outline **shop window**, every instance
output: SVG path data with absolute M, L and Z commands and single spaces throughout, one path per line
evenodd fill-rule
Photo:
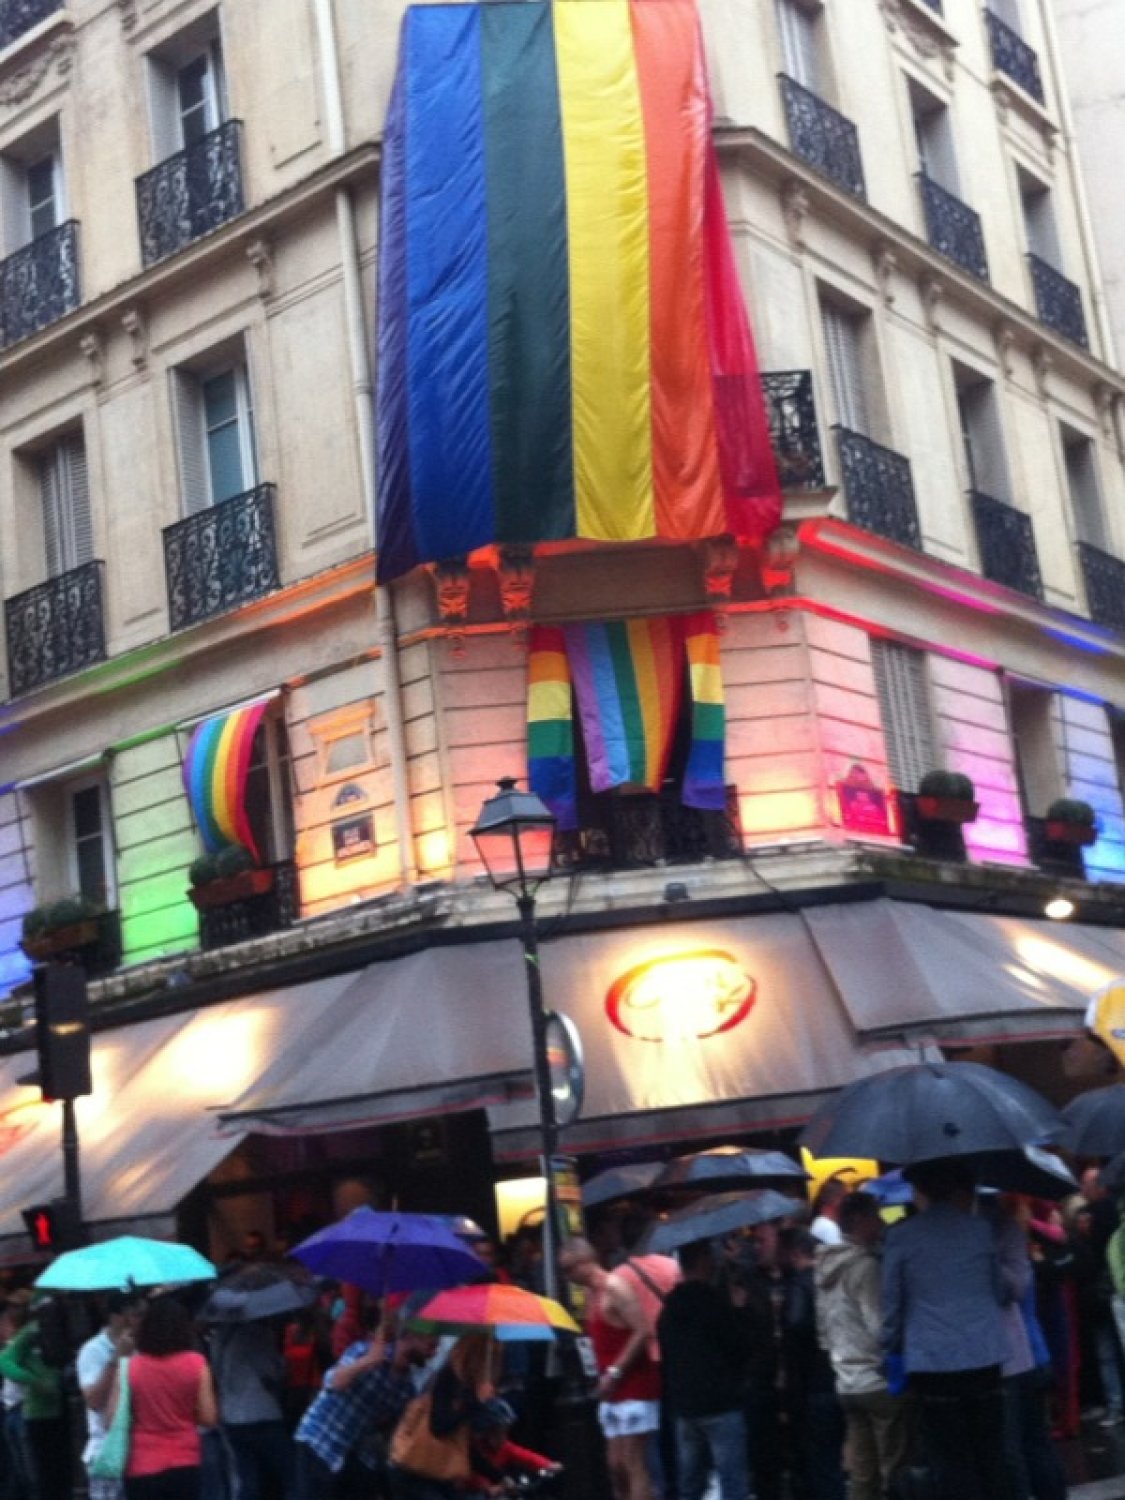
M 263 864 L 271 864 L 292 858 L 295 843 L 290 757 L 285 724 L 280 716 L 269 715 L 262 720 L 255 734 L 245 788 L 245 807 L 256 846 Z
M 901 792 L 915 793 L 925 774 L 937 767 L 932 711 L 924 652 L 897 642 L 882 640 L 871 640 L 871 656 L 885 742 L 890 782 Z

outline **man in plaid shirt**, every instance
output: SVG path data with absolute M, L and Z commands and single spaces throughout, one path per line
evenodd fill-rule
M 379 1440 L 387 1438 L 416 1392 L 411 1370 L 426 1363 L 435 1350 L 436 1340 L 403 1332 L 393 1344 L 379 1331 L 368 1340 L 354 1342 L 324 1377 L 323 1387 L 302 1418 L 295 1435 L 298 1500 L 344 1500 L 353 1496 L 369 1497 L 372 1491 L 372 1474 L 380 1471 L 382 1460 Z

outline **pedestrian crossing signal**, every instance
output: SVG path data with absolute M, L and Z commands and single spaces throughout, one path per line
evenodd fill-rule
M 65 1200 L 54 1200 L 48 1203 L 33 1206 L 23 1210 L 22 1215 L 30 1238 L 32 1250 L 37 1254 L 54 1254 L 80 1245 L 82 1239 L 80 1226 L 70 1204 Z

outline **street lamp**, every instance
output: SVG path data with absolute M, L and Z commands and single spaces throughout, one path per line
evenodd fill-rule
M 470 834 L 494 888 L 511 893 L 518 906 L 528 994 L 543 1173 L 546 1181 L 546 1219 L 543 1263 L 545 1294 L 557 1300 L 559 1289 L 555 1240 L 558 1230 L 557 1193 L 551 1164 L 557 1152 L 559 1131 L 548 1056 L 547 1017 L 544 1009 L 536 914 L 536 895 L 540 885 L 552 875 L 556 818 L 536 794 L 519 790 L 513 777 L 501 778 L 497 793 L 485 801 Z

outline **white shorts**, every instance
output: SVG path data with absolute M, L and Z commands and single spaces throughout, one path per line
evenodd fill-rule
M 660 1429 L 660 1403 L 654 1400 L 625 1400 L 599 1403 L 598 1416 L 604 1434 L 607 1439 L 646 1434 Z

